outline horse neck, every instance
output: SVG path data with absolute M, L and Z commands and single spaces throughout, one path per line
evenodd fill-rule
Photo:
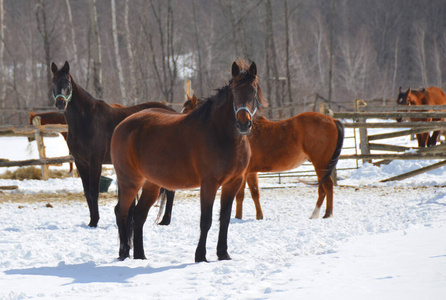
M 87 117 L 95 105 L 95 99 L 85 90 L 81 86 L 77 85 L 71 77 L 72 87 L 72 98 L 68 106 L 67 105 L 66 115 L 74 115 L 78 118 L 79 114 Z M 67 120 L 68 122 L 68 117 Z
M 243 137 L 236 131 L 236 122 L 234 110 L 233 105 L 233 100 L 229 93 L 229 95 L 224 104 L 218 105 L 220 104 L 215 104 L 211 112 L 211 116 L 210 121 L 217 133 L 221 135 L 236 139 L 240 139 Z

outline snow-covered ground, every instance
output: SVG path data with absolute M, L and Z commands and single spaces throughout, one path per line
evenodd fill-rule
M 207 257 L 210 263 L 194 264 L 194 253 L 199 237 L 199 204 L 197 191 L 185 191 L 177 193 L 171 226 L 164 227 L 153 224 L 159 209 L 151 209 L 145 227 L 144 238 L 147 260 L 117 260 L 119 241 L 113 212 L 115 201 L 103 202 L 100 207 L 101 218 L 98 229 L 86 227 L 89 217 L 86 201 L 52 202 L 52 208 L 46 207 L 46 201 L 20 203 L 9 201 L 0 204 L 0 299 L 54 298 L 65 299 L 101 298 L 106 299 L 291 299 L 444 299 L 446 292 L 446 186 L 446 167 L 413 178 L 397 182 L 378 183 L 380 179 L 391 177 L 412 169 L 434 163 L 426 161 L 396 161 L 380 168 L 366 164 L 357 170 L 341 173 L 339 184 L 335 189 L 333 219 L 309 219 L 317 198 L 317 188 L 298 183 L 279 189 L 262 189 L 261 198 L 265 219 L 257 222 L 254 207 L 248 191 L 243 220 L 231 219 L 228 242 L 231 261 L 218 261 L 215 252 L 218 230 L 219 202 L 215 202 L 213 223 L 207 243 Z M 0 180 L 0 185 L 18 185 L 19 189 L 13 192 L 2 192 L 23 194 L 83 192 L 79 177 L 44 181 L 24 181 Z M 23 159 L 30 157 L 30 151 L 24 154 L 17 137 L 0 140 L 0 158 Z M 64 140 L 46 138 L 48 156 L 67 155 L 55 149 L 65 146 Z M 265 188 L 271 182 L 264 180 L 260 184 Z M 117 187 L 113 183 L 110 191 L 115 192 Z M 49 152 L 50 143 L 54 153 Z

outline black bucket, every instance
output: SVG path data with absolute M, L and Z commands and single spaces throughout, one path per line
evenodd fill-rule
M 103 176 L 102 177 L 101 175 L 100 180 L 99 192 L 102 193 L 108 192 L 109 186 L 110 188 L 111 182 L 114 181 L 110 178 Z

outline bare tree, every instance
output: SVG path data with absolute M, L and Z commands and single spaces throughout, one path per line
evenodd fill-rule
M 47 7 L 47 0 L 38 0 L 36 8 L 36 14 L 37 28 L 42 38 L 43 42 L 45 56 L 44 57 L 44 61 L 46 68 L 47 79 L 48 97 L 48 105 L 53 105 L 52 94 L 52 74 L 49 66 L 52 60 L 51 45 L 53 37 L 54 29 L 56 22 L 53 22 L 53 26 L 52 24 L 51 28 L 47 21 L 47 17 L 46 13 Z
M 6 82 L 7 82 L 5 69 L 4 58 L 4 54 L 5 44 L 4 46 L 5 38 L 5 26 L 4 15 L 5 17 L 4 9 L 3 0 L 0 0 L 0 86 L 1 84 L 0 91 L 0 95 L 1 107 L 3 110 L 6 106 Z M 3 123 L 3 114 L 1 114 L 1 123 Z
M 203 71 L 202 56 L 202 52 L 201 41 L 198 26 L 199 20 L 198 20 L 196 4 L 196 0 L 192 0 L 193 21 L 194 23 L 194 32 L 195 42 L 197 50 L 198 70 L 198 89 L 199 95 L 203 95 Z
M 127 106 L 127 98 L 124 79 L 122 66 L 121 65 L 121 57 L 119 51 L 118 32 L 117 28 L 116 13 L 116 5 L 115 0 L 111 0 L 112 16 L 112 30 L 114 45 L 115 52 L 115 56 L 119 81 L 119 87 L 120 87 L 122 103 Z
M 130 28 L 129 23 L 129 0 L 125 0 L 125 5 L 124 18 L 125 18 L 124 22 L 126 34 L 127 54 L 128 54 L 129 64 L 130 86 L 132 91 L 129 95 L 133 95 L 134 102 L 132 103 L 136 105 L 138 102 L 138 95 L 139 97 L 138 89 L 135 76 L 134 59 L 132 45 Z
M 425 47 L 426 33 L 425 24 L 418 23 L 415 27 L 415 51 L 418 65 L 420 69 L 420 72 L 423 86 L 426 87 L 428 86 L 427 70 L 426 61 L 426 54 Z
M 92 60 L 93 76 L 93 84 L 96 97 L 103 98 L 102 75 L 102 70 L 101 47 L 101 43 L 100 39 L 97 19 L 96 0 L 88 1 L 89 5 L 90 25 L 89 31 L 90 35 L 90 51 Z
M 72 65 L 74 66 L 73 71 L 74 74 L 77 75 L 79 74 L 79 61 L 77 48 L 76 41 L 75 31 L 74 29 L 75 27 L 73 23 L 72 11 L 71 9 L 70 0 L 66 0 L 66 4 L 67 8 L 68 16 L 71 32 L 71 43 L 73 60 Z
M 175 54 L 174 35 L 174 22 L 172 1 L 168 0 L 167 2 L 158 0 L 159 1 L 151 1 L 150 4 L 151 12 L 155 22 L 158 32 L 159 45 L 158 49 L 159 53 L 155 47 L 154 35 L 147 27 L 145 21 L 142 21 L 144 32 L 148 39 L 151 56 L 152 65 L 157 83 L 161 89 L 162 95 L 167 102 L 173 102 L 174 94 L 174 88 L 177 77 L 177 58 Z

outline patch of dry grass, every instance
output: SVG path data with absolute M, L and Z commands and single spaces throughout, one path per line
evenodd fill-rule
M 14 171 L 7 171 L 3 174 L 0 174 L 0 179 L 8 179 L 23 180 L 28 179 L 41 180 L 42 178 L 41 170 L 40 168 L 32 167 L 21 167 L 23 168 L 19 168 Z M 52 178 L 65 178 L 69 176 L 69 172 L 68 171 L 60 170 L 50 170 L 49 173 L 49 177 Z

